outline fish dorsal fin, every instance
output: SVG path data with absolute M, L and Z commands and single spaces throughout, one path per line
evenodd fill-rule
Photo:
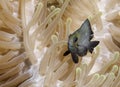
M 90 41 L 94 36 L 92 33 L 90 36 Z
M 87 18 L 78 30 L 80 32 L 89 32 L 91 36 L 92 33 L 93 35 L 93 31 L 92 31 L 90 22 Z
M 75 31 L 72 35 L 76 35 L 84 39 L 85 38 L 89 40 L 91 40 L 92 39 L 94 35 L 93 36 L 93 32 L 91 28 L 90 21 L 87 19 L 86 19 L 79 29 Z

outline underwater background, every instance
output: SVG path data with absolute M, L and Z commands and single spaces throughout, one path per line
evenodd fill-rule
M 0 0 L 0 87 L 120 87 L 120 0 Z M 75 64 L 72 60 L 71 55 L 63 56 L 64 52 L 67 50 L 68 36 L 80 27 L 81 25 L 88 17 L 91 24 L 92 29 L 94 33 L 94 40 L 100 41 L 100 43 L 94 50 L 92 54 L 88 52 L 86 56 L 82 57 L 79 57 L 79 63 Z

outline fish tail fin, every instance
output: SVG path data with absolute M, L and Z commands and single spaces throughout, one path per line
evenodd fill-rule
M 92 53 L 94 49 L 99 43 L 99 41 L 91 41 L 90 44 L 89 48 L 89 52 Z

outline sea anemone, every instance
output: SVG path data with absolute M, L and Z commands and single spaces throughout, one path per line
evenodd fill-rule
M 120 52 L 119 28 L 120 24 L 119 22 L 120 16 L 119 8 L 120 2 L 119 0 L 108 0 L 110 1 L 104 0 L 65 0 L 0 0 L 0 87 L 120 87 L 120 56 L 119 52 Z M 75 64 L 72 60 L 71 55 L 63 56 L 64 52 L 67 50 L 68 36 L 73 32 L 79 28 L 84 21 L 87 17 L 90 21 L 91 25 L 94 32 L 94 39 L 99 40 L 100 44 L 94 50 L 92 54 L 88 52 L 86 56 L 82 57 L 79 57 L 79 63 Z
M 109 28 L 107 28 L 110 33 L 110 35 L 103 41 L 105 42 L 107 47 L 108 47 L 109 50 L 113 52 L 114 51 L 120 51 L 120 39 L 119 41 L 120 34 L 119 36 L 120 29 L 119 31 L 120 23 L 120 6 L 119 8 L 120 4 L 120 1 L 119 0 L 115 0 L 113 3 L 112 0 L 110 0 L 106 6 L 105 9 L 106 7 L 105 11 L 107 12 L 105 16 L 106 21 L 108 22 L 108 26 L 107 27 Z M 111 43 L 108 45 L 106 44 Z

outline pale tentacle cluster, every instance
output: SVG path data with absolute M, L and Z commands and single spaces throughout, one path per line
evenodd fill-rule
M 109 31 L 111 35 L 110 34 L 107 38 L 106 37 L 104 41 L 109 50 L 113 52 L 115 51 L 119 51 L 120 53 L 120 1 L 118 0 L 112 1 L 114 0 L 109 0 L 109 1 L 106 6 L 105 9 L 106 7 L 105 11 L 107 12 L 105 18 L 108 23 L 109 23 L 108 28 Z
M 28 79 L 32 76 L 32 71 L 29 71 L 29 63 L 28 56 L 26 54 L 23 44 L 23 38 L 22 34 L 23 32 L 21 18 L 20 20 L 19 16 L 15 15 L 18 10 L 17 7 L 15 7 L 17 3 L 12 3 L 7 0 L 0 0 L 0 87 L 15 87 L 19 85 L 21 83 Z
M 74 29 L 70 31 L 73 31 L 79 28 L 84 20 L 87 18 L 89 19 L 92 25 L 95 24 L 96 25 L 98 30 L 101 30 L 102 29 L 102 25 L 101 16 L 102 14 L 99 9 L 97 5 L 97 2 L 99 1 L 95 0 L 91 0 L 93 1 L 87 0 L 71 0 L 64 13 L 63 19 L 67 17 L 71 17 L 73 22 L 71 26 L 71 29 Z

